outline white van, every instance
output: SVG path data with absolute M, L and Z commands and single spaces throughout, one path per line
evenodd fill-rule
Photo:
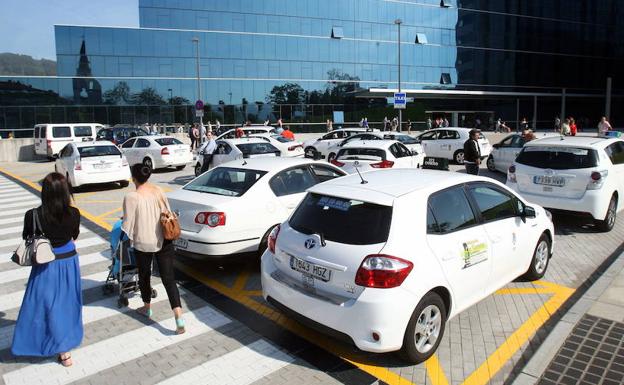
M 71 142 L 75 142 L 94 141 L 98 130 L 105 126 L 97 123 L 62 123 L 60 124 L 39 124 L 34 127 L 35 151 L 36 154 L 46 156 L 50 158 L 56 157 L 61 149 Z

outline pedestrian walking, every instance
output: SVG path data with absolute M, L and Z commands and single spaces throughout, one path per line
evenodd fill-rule
M 217 118 L 215 123 L 216 127 L 217 135 L 220 135 L 221 134 L 220 129 L 221 131 L 221 124 L 219 120 Z
M 331 119 L 327 119 L 326 124 L 326 128 L 328 133 L 329 132 L 333 131 L 333 123 Z
M 556 115 L 554 123 L 554 131 L 556 132 L 560 132 L 561 126 L 561 120 L 558 115 L 557 117 Z
M 287 126 L 285 130 L 281 133 L 282 136 L 292 141 L 296 140 L 295 139 L 294 133 L 289 129 L 291 128 Z
M 179 292 L 174 277 L 174 248 L 172 242 L 164 239 L 160 218 L 163 212 L 170 211 L 167 199 L 159 187 L 147 182 L 151 174 L 151 169 L 139 163 L 131 167 L 132 180 L 136 187 L 136 191 L 128 193 L 124 198 L 123 205 L 123 217 L 122 228 L 130 240 L 135 251 L 135 258 L 138 271 L 140 293 L 144 305 L 137 309 L 138 313 L 148 318 L 152 317 L 151 300 L 151 284 L 152 260 L 156 258 L 162 282 L 166 290 L 170 305 L 173 311 L 176 323 L 176 333 L 181 334 L 185 332 L 185 323 L 183 318 Z
M 207 139 L 206 141 L 199 150 L 198 153 L 203 156 L 202 168 L 200 172 L 202 173 L 206 172 L 209 168 L 209 166 L 215 150 L 216 150 L 216 142 L 210 130 L 207 134 Z
M 428 117 L 426 121 L 427 129 L 430 130 L 432 129 L 433 125 L 433 123 L 430 117 Z
M 442 126 L 445 128 L 449 127 L 449 122 L 445 116 L 442 121 Z
M 388 131 L 390 127 L 390 123 L 386 115 L 383 120 L 383 131 Z
M 411 119 L 408 119 L 407 124 L 408 135 L 409 133 L 410 135 L 412 128 L 412 124 Z
M 479 167 L 481 163 L 481 153 L 480 148 L 478 143 L 478 139 L 480 131 L 476 129 L 472 129 L 469 133 L 469 138 L 464 144 L 464 163 L 466 170 L 467 174 L 478 175 L 479 173 Z
M 574 118 L 572 117 L 569 118 L 570 122 L 570 135 L 572 136 L 576 136 L 577 132 L 577 126 Z
M 203 121 L 201 121 L 199 127 L 199 138 L 198 147 L 204 143 L 206 139 L 206 128 L 203 123 Z
M 502 129 L 502 119 L 500 118 L 498 118 L 496 122 L 495 131 L 496 132 L 503 132 Z
M 607 117 L 602 116 L 601 120 L 598 125 L 598 129 L 599 135 L 605 135 L 607 131 L 613 130 L 612 129 L 612 127 L 609 122 L 607 118 Z
M 570 123 L 570 119 L 566 118 L 561 126 L 560 134 L 565 136 L 569 136 L 571 134 Z
M 366 116 L 363 120 L 363 128 L 368 129 L 369 127 L 369 125 L 367 117 Z
M 66 367 L 72 366 L 71 350 L 80 345 L 83 337 L 82 310 L 82 295 L 79 260 L 74 241 L 78 238 L 80 229 L 80 215 L 79 210 L 71 206 L 68 182 L 62 174 L 50 173 L 43 179 L 41 195 L 41 206 L 27 211 L 24 217 L 23 240 L 35 234 L 45 236 L 50 242 L 56 259 L 46 264 L 32 266 L 26 289 L 15 327 L 11 350 L 15 356 L 40 356 L 44 357 L 57 355 L 59 363 Z
M 237 127 L 235 130 L 235 138 L 239 139 L 243 137 L 244 135 L 244 131 L 242 127 Z
M 361 129 L 364 125 L 364 118 L 361 118 L 360 122 L 358 124 Z
M 517 129 L 517 133 L 526 131 L 529 127 L 529 125 L 526 117 L 524 117 L 520 123 L 519 127 Z
M 196 137 L 195 135 L 197 130 L 195 125 L 191 125 L 193 126 L 189 126 L 188 135 L 190 139 L 191 143 L 191 150 L 195 149 L 196 147 Z

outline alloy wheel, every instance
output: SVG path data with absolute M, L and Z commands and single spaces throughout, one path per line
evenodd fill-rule
M 422 354 L 429 352 L 436 344 L 437 340 L 438 340 L 442 324 L 441 310 L 435 305 L 429 305 L 422 311 L 417 320 L 414 335 L 415 346 L 418 352 Z
M 541 240 L 536 249 L 535 254 L 535 270 L 539 275 L 543 274 L 545 270 L 548 263 L 549 246 L 546 240 Z

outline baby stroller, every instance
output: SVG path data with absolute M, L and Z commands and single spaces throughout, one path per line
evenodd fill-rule
M 118 290 L 118 308 L 128 306 L 129 302 L 128 297 L 130 294 L 135 293 L 139 290 L 138 279 L 138 269 L 135 262 L 134 251 L 130 245 L 130 241 L 121 228 L 122 222 L 120 219 L 114 225 L 111 231 L 111 236 L 110 241 L 112 262 L 109 268 L 109 272 L 103 290 L 104 295 L 109 295 L 115 291 L 115 281 L 117 282 Z M 156 290 L 152 288 L 151 297 L 156 298 L 157 294 Z

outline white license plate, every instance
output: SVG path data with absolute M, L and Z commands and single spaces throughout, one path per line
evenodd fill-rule
M 184 149 L 179 149 L 174 151 L 176 152 L 174 153 L 179 154 L 183 154 L 187 151 Z
M 533 180 L 534 184 L 546 185 L 551 186 L 561 187 L 565 186 L 565 178 L 564 178 L 560 176 L 534 176 Z
M 188 246 L 188 240 L 180 238 L 177 239 L 173 241 L 173 243 L 174 246 L 179 248 L 186 249 Z
M 93 165 L 94 169 L 106 169 L 111 168 L 112 165 L 110 163 L 107 163 L 103 164 L 95 164 Z
M 298 271 L 304 274 L 323 281 L 326 282 L 330 281 L 332 271 L 329 269 L 322 266 L 316 265 L 292 256 L 291 255 L 290 262 L 290 266 L 292 270 Z

